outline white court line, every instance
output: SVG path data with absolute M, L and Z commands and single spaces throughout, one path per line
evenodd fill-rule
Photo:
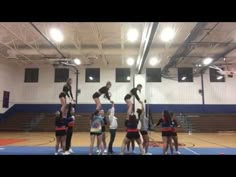
M 196 155 L 200 155 L 200 154 L 192 150 L 187 147 L 184 147 L 185 149 L 195 154 Z

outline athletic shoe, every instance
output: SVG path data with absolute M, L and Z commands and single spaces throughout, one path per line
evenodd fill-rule
M 57 151 L 56 153 L 55 151 L 54 155 L 58 155 Z
M 107 149 L 106 150 L 105 148 L 104 153 L 107 153 Z
M 71 152 L 67 151 L 62 155 L 70 155 L 70 153 Z
M 181 153 L 178 151 L 176 151 L 176 154 L 180 155 Z
M 74 153 L 74 152 L 70 147 L 69 151 L 70 153 Z
M 151 155 L 153 154 L 148 152 L 146 153 L 144 154 L 146 155 Z
M 97 155 L 98 154 L 101 152 L 98 148 L 96 151 Z
M 63 151 L 62 148 L 59 148 L 58 150 L 58 154 L 59 153 Z

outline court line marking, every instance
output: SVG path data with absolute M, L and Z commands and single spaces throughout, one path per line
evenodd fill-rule
M 187 147 L 184 147 L 185 149 L 195 154 L 196 155 L 200 155 L 200 154 L 192 150 Z

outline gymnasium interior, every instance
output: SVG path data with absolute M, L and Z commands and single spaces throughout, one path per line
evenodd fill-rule
M 90 117 L 96 108 L 92 95 L 109 81 L 113 84 L 109 91 L 114 104 L 118 124 L 116 136 L 113 145 L 114 155 L 120 155 L 122 142 L 126 134 L 125 120 L 127 115 L 127 106 L 123 97 L 139 84 L 143 84 L 142 91 L 138 94 L 141 100 L 145 102 L 145 114 L 149 121 L 149 152 L 153 155 L 162 155 L 163 144 L 160 126 L 153 127 L 162 116 L 162 112 L 166 110 L 173 112 L 179 125 L 177 129 L 178 135 L 178 143 L 180 155 L 236 155 L 236 36 L 236 22 L 230 22 L 0 22 L 0 155 L 54 155 L 56 139 L 55 134 L 55 112 L 60 110 L 61 104 L 58 96 L 68 78 L 72 78 L 72 91 L 75 101 L 75 122 L 71 144 L 73 151 L 70 155 L 88 155 L 90 140 Z M 110 102 L 101 95 L 100 100 L 105 114 L 111 107 Z M 140 104 L 136 99 L 132 98 L 134 109 L 140 108 Z M 125 155 L 139 155 L 139 149 L 136 143 L 135 151 Z M 105 134 L 107 145 L 110 138 L 108 125 Z M 96 155 L 96 147 L 94 147 L 94 155 Z

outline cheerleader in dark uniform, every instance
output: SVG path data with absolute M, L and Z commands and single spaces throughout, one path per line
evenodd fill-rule
M 61 108 L 62 113 L 63 112 L 62 110 L 64 110 L 67 104 L 67 100 L 66 97 L 70 98 L 73 103 L 74 101 L 72 91 L 72 86 L 71 88 L 72 83 L 72 79 L 70 78 L 68 78 L 66 83 L 63 87 L 63 91 L 59 94 L 59 98 L 62 106 Z
M 142 86 L 141 84 L 138 84 L 136 88 L 134 88 L 130 91 L 131 92 L 127 94 L 124 98 L 125 101 L 128 107 L 127 116 L 128 114 L 128 116 L 132 114 L 133 106 L 133 104 L 131 100 L 132 96 L 136 96 L 134 97 L 140 102 L 138 103 L 142 103 L 142 102 L 137 94 L 137 91 L 141 92 Z
M 111 83 L 109 80 L 106 84 L 107 85 L 101 88 L 96 92 L 92 95 L 94 96 L 92 96 L 96 104 L 96 110 L 98 110 L 98 112 L 101 108 L 101 103 L 99 98 L 103 93 L 104 95 L 104 97 L 110 101 L 112 103 L 114 102 L 110 100 L 111 94 L 110 96 L 109 89 L 110 89 L 112 84 Z
M 70 102 L 69 105 L 67 116 L 67 123 L 68 129 L 67 127 L 66 143 L 66 148 L 65 146 L 66 150 L 65 155 L 67 155 L 73 153 L 73 150 L 71 148 L 71 143 L 73 132 L 73 128 L 75 125 L 75 114 L 74 116 L 75 111 L 74 104 L 73 106 Z
M 58 155 L 59 144 L 60 145 L 62 146 L 62 152 L 63 150 L 62 154 L 64 155 L 65 149 L 66 136 L 67 122 L 66 117 L 64 117 L 61 111 L 58 111 L 56 112 L 55 127 L 56 144 L 55 149 L 55 155 Z
M 178 137 L 176 129 L 178 127 L 180 127 L 177 122 L 176 120 L 173 112 L 170 112 L 171 119 L 172 133 L 172 138 L 174 142 L 176 154 L 181 154 L 178 149 Z
M 171 152 L 171 154 L 173 154 L 172 137 L 172 130 L 171 121 L 171 117 L 169 112 L 165 110 L 162 115 L 163 116 L 158 122 L 156 125 L 157 126 L 161 124 L 161 128 L 163 143 L 163 155 L 166 155 L 168 150 L 168 146 L 170 146 Z
M 139 146 L 140 152 L 143 156 L 145 154 L 139 132 L 138 125 L 139 120 L 137 119 L 135 115 L 129 115 L 126 120 L 125 123 L 127 130 L 126 129 L 127 133 L 126 136 L 123 141 L 121 149 L 121 153 L 122 155 L 124 154 L 126 145 L 132 140 L 134 139 L 137 143 Z

